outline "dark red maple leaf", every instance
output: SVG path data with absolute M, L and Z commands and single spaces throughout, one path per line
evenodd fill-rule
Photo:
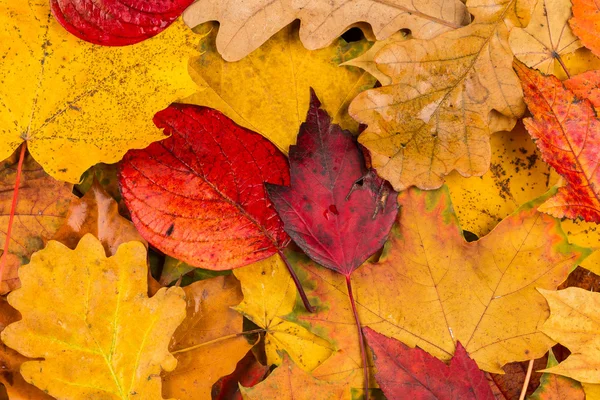
M 51 9 L 55 17 L 66 30 L 79 38 L 91 43 L 109 46 L 120 46 L 134 44 L 154 36 L 161 32 L 180 16 L 183 12 L 194 0 L 58 0 L 50 0 Z
M 464 347 L 458 342 L 453 358 L 448 365 L 419 348 L 410 348 L 399 341 L 382 335 L 367 327 L 364 331 L 368 345 L 373 351 L 376 370 L 376 379 L 388 399 L 432 400 L 434 399 L 445 400 L 495 400 L 484 373 L 477 366 L 474 360 L 470 359 Z
M 219 379 L 213 386 L 212 391 L 212 396 L 213 400 L 242 400 L 242 396 L 239 387 L 240 385 L 246 388 L 252 387 L 262 381 L 269 370 L 269 367 L 263 365 L 258 362 L 252 352 L 251 350 L 237 363 L 236 368 L 232 373 Z

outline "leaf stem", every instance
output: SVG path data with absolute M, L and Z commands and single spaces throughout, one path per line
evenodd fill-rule
M 567 78 L 571 78 L 571 76 L 564 63 L 560 55 L 556 54 L 556 59 L 561 66 L 565 73 L 567 77 Z
M 346 281 L 348 293 L 352 308 L 359 336 L 360 349 L 361 353 L 361 357 L 363 366 L 364 384 L 365 396 L 365 400 L 369 400 L 369 378 L 364 336 L 362 330 L 355 302 L 353 295 L 351 282 L 350 275 L 346 275 Z
M 525 379 L 519 399 L 520 400 L 524 400 L 531 377 L 533 368 L 534 361 L 532 358 L 529 362 L 528 368 Z
M 6 263 L 6 259 L 10 242 L 12 229 L 16 207 L 17 203 L 22 171 L 22 166 L 24 161 L 27 144 L 25 141 L 21 146 L 15 181 L 15 185 L 13 191 L 13 195 L 8 224 L 5 241 L 2 254 L 0 257 L 0 285 L 2 284 L 4 276 L 4 271 Z
M 247 331 L 228 335 L 224 336 L 193 346 L 173 351 L 171 351 L 171 354 L 181 353 L 197 349 L 206 346 L 222 341 L 238 337 L 244 335 L 257 333 L 261 333 L 267 331 L 264 329 L 254 329 L 256 330 Z
M 301 298 L 305 308 L 308 312 L 313 313 L 315 312 L 315 308 L 311 305 L 299 279 L 296 274 L 286 257 L 281 249 L 278 249 L 278 253 L 284 262 L 294 282 L 298 292 Z

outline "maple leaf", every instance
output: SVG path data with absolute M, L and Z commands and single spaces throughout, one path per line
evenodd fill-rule
M 349 109 L 350 116 L 369 127 L 359 136 L 359 142 L 369 150 L 374 167 L 382 178 L 389 180 L 397 191 L 414 185 L 427 189 L 439 188 L 443 183 L 444 176 L 456 169 L 462 176 L 481 176 L 488 170 L 490 159 L 489 137 L 492 132 L 511 129 L 524 111 L 521 90 L 511 65 L 513 56 L 508 47 L 509 27 L 523 25 L 529 18 L 529 1 L 511 0 L 499 3 L 484 1 L 480 4 L 474 1 L 468 3 L 469 10 L 475 17 L 475 22 L 465 27 L 447 32 L 429 40 L 409 40 L 390 44 L 379 51 L 375 57 L 377 68 L 392 79 L 390 85 L 362 92 L 352 102 Z
M 347 108 L 352 98 L 362 91 L 374 87 L 375 81 L 370 75 L 351 67 L 340 68 L 338 65 L 361 54 L 370 44 L 365 40 L 347 43 L 342 39 L 337 40 L 329 47 L 314 51 L 307 51 L 298 40 L 297 28 L 291 25 L 283 29 L 250 55 L 242 60 L 234 63 L 224 62 L 215 49 L 216 26 L 206 23 L 201 29 L 203 38 L 200 43 L 201 55 L 190 60 L 190 74 L 200 88 L 199 92 L 183 100 L 184 103 L 195 104 L 218 109 L 238 124 L 261 134 L 286 153 L 290 145 L 295 144 L 298 130 L 309 107 L 309 88 L 313 87 L 320 95 L 325 109 L 333 116 L 334 121 L 347 129 L 358 130 L 358 123 L 347 114 Z
M 580 39 L 583 44 L 592 51 L 595 55 L 600 56 L 600 47 L 598 44 L 598 38 L 600 35 L 600 6 L 593 0 L 573 0 L 573 5 L 572 9 L 573 17 L 569 21 L 569 23 L 574 32 Z
M 22 167 L 22 176 L 19 184 L 20 200 L 16 205 L 14 223 L 12 227 L 5 266 L 6 270 L 2 277 L 2 284 L 0 291 L 6 293 L 19 286 L 19 279 L 17 273 L 17 267 L 27 263 L 32 254 L 44 247 L 44 241 L 50 239 L 59 229 L 66 219 L 70 202 L 77 198 L 71 193 L 72 185 L 54 180 L 45 173 L 39 165 L 29 156 L 25 156 Z M 7 227 L 9 223 L 11 206 L 13 198 L 13 190 L 16 184 L 17 164 L 11 159 L 6 159 L 0 168 L 0 218 L 0 226 Z M 0 245 L 4 246 L 7 233 L 6 227 L 0 231 Z
M 272 372 L 267 379 L 251 388 L 241 387 L 241 390 L 244 400 L 251 400 L 274 399 L 284 400 L 303 399 L 324 400 L 349 398 L 350 393 L 349 388 L 345 381 L 331 382 L 317 379 L 296 366 L 288 355 L 284 353 L 281 365 Z
M 493 400 L 494 396 L 483 373 L 469 356 L 463 346 L 458 341 L 455 353 L 448 366 L 441 361 L 418 348 L 411 349 L 400 341 L 382 335 L 369 328 L 365 328 L 365 336 L 368 344 L 374 354 L 375 363 L 377 370 L 376 377 L 378 382 L 387 398 L 437 399 L 444 400 L 482 399 Z
M 54 178 L 74 183 L 78 183 L 82 172 L 98 162 L 117 162 L 129 148 L 142 148 L 165 136 L 151 124 L 151 116 L 175 100 L 191 94 L 197 87 L 187 73 L 187 58 L 197 54 L 195 35 L 180 22 L 174 24 L 160 35 L 136 45 L 118 48 L 93 45 L 77 39 L 62 28 L 53 18 L 47 2 L 36 0 L 18 1 L 0 0 L 0 78 L 4 83 L 0 90 L 3 105 L 0 109 L 0 159 L 6 159 L 24 140 L 35 160 Z
M 535 140 L 545 162 L 551 165 L 567 182 L 566 186 L 559 188 L 557 195 L 551 198 L 541 205 L 540 210 L 557 217 L 565 217 L 573 219 L 580 217 L 587 221 L 600 223 L 600 161 L 597 156 L 597 152 L 600 147 L 600 123 L 590 102 L 585 99 L 579 99 L 571 92 L 554 76 L 546 76 L 515 62 L 515 68 L 521 80 L 527 105 L 534 118 L 524 118 L 524 125 Z
M 544 373 L 541 378 L 540 386 L 537 389 L 529 398 L 531 400 L 560 400 L 564 399 L 575 400 L 584 400 L 586 396 L 580 383 L 572 379 L 558 375 L 548 373 Z M 547 369 L 552 368 L 558 364 L 553 352 L 550 349 L 548 358 Z
M 118 46 L 134 44 L 159 34 L 178 18 L 185 9 L 194 0 L 162 0 L 140 3 L 134 0 L 50 0 L 52 12 L 63 27 L 68 31 L 79 38 L 95 44 L 113 46 Z
M 581 382 L 600 384 L 600 357 L 598 357 L 600 324 L 598 320 L 598 311 L 600 307 L 600 294 L 572 287 L 558 291 L 553 291 L 538 289 L 548 302 L 550 309 L 550 316 L 543 326 L 542 331 L 553 339 L 566 347 L 572 352 L 568 358 L 556 366 L 544 370 L 544 372 L 566 376 Z
M 573 52 L 582 46 L 578 39 L 571 31 L 568 25 L 568 20 L 571 16 L 571 0 L 539 0 L 534 8 L 530 22 L 526 28 L 515 28 L 510 32 L 509 43 L 512 51 L 516 58 L 531 68 L 535 68 L 547 74 L 551 74 L 557 69 L 561 68 L 567 73 L 567 68 L 562 60 L 561 56 L 568 53 Z
M 173 371 L 163 374 L 163 393 L 166 397 L 186 400 L 210 398 L 212 385 L 221 377 L 233 372 L 238 361 L 253 347 L 241 334 L 243 327 L 243 317 L 230 308 L 242 300 L 240 285 L 233 276 L 226 276 L 196 282 L 183 288 L 187 303 L 187 316 L 174 333 L 169 349 L 177 359 L 177 366 Z
M 226 61 L 237 61 L 249 54 L 286 26 L 297 19 L 301 20 L 300 38 L 305 47 L 310 50 L 326 47 L 352 25 L 360 22 L 370 24 L 377 40 L 382 40 L 403 28 L 412 30 L 414 37 L 431 38 L 449 29 L 458 27 L 469 21 L 470 17 L 461 1 L 424 0 L 417 4 L 404 0 L 393 0 L 384 2 L 372 0 L 346 0 L 303 2 L 274 2 L 270 0 L 249 0 L 241 7 L 232 8 L 226 0 L 209 0 L 192 4 L 184 13 L 184 21 L 192 28 L 204 22 L 216 20 L 220 23 L 219 34 L 217 38 L 217 49 Z
M 175 359 L 167 350 L 170 337 L 185 316 L 184 292 L 181 288 L 160 289 L 152 298 L 147 298 L 147 284 L 146 249 L 140 242 L 131 242 L 121 245 L 115 255 L 106 259 L 104 247 L 96 238 L 89 234 L 84 236 L 74 251 L 57 242 L 51 240 L 45 249 L 33 254 L 30 264 L 21 267 L 19 271 L 22 286 L 8 296 L 9 303 L 22 313 L 23 319 L 6 327 L 1 335 L 4 343 L 27 357 L 44 359 L 22 363 L 21 373 L 25 379 L 55 397 L 77 399 L 105 397 L 127 399 L 134 393 L 143 398 L 160 398 L 161 386 L 160 369 L 171 370 L 177 365 Z

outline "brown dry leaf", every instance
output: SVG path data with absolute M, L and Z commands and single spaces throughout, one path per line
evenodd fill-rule
M 169 398 L 173 397 L 182 400 L 205 399 L 210 398 L 212 385 L 220 378 L 234 371 L 237 363 L 248 351 L 253 346 L 240 334 L 243 329 L 243 316 L 231 309 L 243 299 L 239 283 L 233 276 L 229 275 L 196 282 L 184 288 L 187 304 L 187 316 L 175 332 L 171 341 L 170 350 L 178 361 L 176 369 L 171 372 L 163 374 L 163 394 Z M 193 349 L 182 351 L 193 347 Z
M 19 193 L 6 262 L 5 271 L 0 289 L 0 293 L 4 294 L 20 286 L 17 271 L 18 267 L 29 262 L 30 255 L 44 247 L 44 241 L 52 237 L 64 222 L 67 214 L 70 202 L 77 198 L 71 193 L 72 185 L 57 181 L 46 174 L 42 168 L 31 156 L 27 154 L 23 164 Z M 0 173 L 0 247 L 4 246 L 15 184 L 17 161 L 11 158 L 1 164 Z
M 499 5 L 488 1 L 468 3 L 470 12 L 475 15 L 475 23 L 446 33 L 429 40 L 410 40 L 391 44 L 382 49 L 375 57 L 378 69 L 393 80 L 391 85 L 366 91 L 358 95 L 350 105 L 349 113 L 360 122 L 369 125 L 358 139 L 370 152 L 373 164 L 379 175 L 390 181 L 396 190 L 402 190 L 413 185 L 428 189 L 441 187 L 445 176 L 455 169 L 463 176 L 481 176 L 488 170 L 490 161 L 490 134 L 495 131 L 511 129 L 524 111 L 521 88 L 512 67 L 513 56 L 508 46 L 508 35 L 510 27 L 523 25 L 528 19 L 532 0 L 510 0 Z
M 94 181 L 93 185 L 81 199 L 76 199 L 71 202 L 68 214 L 64 223 L 56 233 L 52 239 L 61 242 L 73 250 L 85 234 L 90 233 L 100 240 L 108 256 L 115 255 L 120 244 L 131 241 L 139 241 L 147 245 L 146 241 L 141 237 L 131 222 L 119 215 L 117 202 L 102 188 L 98 182 Z
M 510 46 L 516 58 L 531 68 L 535 68 L 546 74 L 552 74 L 557 70 L 567 70 L 560 56 L 576 51 L 582 45 L 570 28 L 567 22 L 571 16 L 571 0 L 539 0 L 536 5 L 530 22 L 526 28 L 516 28 L 511 31 L 509 39 Z
M 338 0 L 300 1 L 246 0 L 242 6 L 233 6 L 229 1 L 219 0 L 201 0 L 190 6 L 184 13 L 184 20 L 189 27 L 194 27 L 208 21 L 219 21 L 220 25 L 216 48 L 226 61 L 237 61 L 249 54 L 286 26 L 296 19 L 301 20 L 300 38 L 305 47 L 310 50 L 320 49 L 329 45 L 339 36 L 353 25 L 369 23 L 377 40 L 383 40 L 401 29 L 410 29 L 415 37 L 426 39 L 469 22 L 470 18 L 464 5 L 459 0 L 423 0 L 416 2 L 409 0 Z

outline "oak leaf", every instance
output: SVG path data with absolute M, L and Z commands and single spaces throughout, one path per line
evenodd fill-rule
M 458 341 L 455 353 L 448 365 L 418 348 L 411 349 L 400 341 L 382 335 L 369 328 L 365 328 L 365 336 L 368 344 L 374 354 L 375 365 L 377 369 L 376 377 L 378 382 L 387 398 L 398 399 L 402 398 L 425 399 L 456 400 L 479 399 L 494 400 L 493 394 L 483 373 L 469 356 L 463 346 Z
M 358 139 L 369 150 L 374 167 L 380 176 L 388 180 L 398 191 L 414 185 L 427 189 L 439 188 L 443 183 L 444 176 L 456 169 L 462 176 L 481 176 L 488 170 L 490 159 L 489 135 L 495 131 L 511 129 L 524 111 L 521 88 L 511 67 L 513 56 L 508 47 L 508 35 L 510 27 L 523 25 L 529 18 L 529 1 L 512 0 L 493 5 L 488 1 L 468 3 L 469 9 L 475 16 L 475 22 L 465 27 L 444 33 L 430 40 L 412 40 L 389 44 L 374 57 L 379 70 L 391 78 L 392 84 L 361 93 L 352 102 L 349 109 L 350 115 L 368 127 Z
M 538 388 L 529 398 L 531 400 L 561 400 L 565 399 L 574 400 L 584 400 L 586 396 L 580 383 L 572 379 L 563 376 L 550 373 L 544 373 L 541 378 L 540 386 Z M 547 368 L 555 367 L 558 363 L 551 349 L 548 358 Z
M 18 1 L 0 0 L 0 71 L 2 107 L 0 111 L 0 159 L 6 159 L 24 140 L 35 160 L 54 178 L 74 183 L 78 182 L 82 173 L 97 162 L 117 162 L 129 148 L 142 148 L 165 136 L 150 123 L 152 116 L 172 102 L 193 93 L 196 88 L 187 71 L 187 58 L 197 54 L 195 35 L 179 21 L 158 36 L 135 45 L 117 48 L 92 45 L 76 38 L 64 30 L 52 16 L 47 2 L 36 0 Z
M 535 140 L 545 162 L 551 165 L 566 181 L 566 186 L 559 188 L 558 193 L 541 205 L 540 210 L 560 218 L 565 217 L 573 219 L 580 217 L 587 221 L 600 223 L 600 161 L 597 156 L 600 145 L 600 122 L 591 103 L 587 100 L 578 98 L 570 91 L 555 76 L 545 76 L 534 70 L 529 69 L 522 64 L 515 63 L 515 69 L 520 77 L 525 95 L 525 100 L 533 117 L 524 119 L 524 125 Z
M 218 109 L 238 124 L 263 135 L 286 154 L 290 145 L 295 144 L 299 128 L 309 108 L 309 87 L 314 88 L 319 95 L 324 107 L 332 116 L 334 121 L 346 129 L 357 130 L 359 125 L 346 112 L 352 98 L 362 91 L 373 87 L 376 81 L 368 74 L 354 67 L 339 67 L 340 64 L 361 54 L 370 44 L 365 40 L 349 43 L 340 38 L 328 47 L 310 52 L 304 48 L 298 38 L 297 27 L 290 25 L 280 31 L 249 56 L 235 63 L 225 62 L 216 51 L 215 45 L 216 27 L 206 23 L 201 29 L 203 38 L 200 43 L 201 55 L 190 60 L 190 74 L 200 88 L 199 92 L 187 98 L 182 102 Z
M 573 52 L 582 46 L 577 37 L 573 34 L 568 25 L 568 20 L 571 16 L 571 2 L 567 0 L 539 0 L 533 11 L 530 23 L 524 28 L 516 28 L 511 31 L 509 39 L 510 47 L 516 58 L 531 68 L 535 68 L 547 74 L 551 74 L 557 69 L 567 69 L 561 57 L 562 55 Z
M 574 32 L 585 46 L 591 50 L 596 56 L 600 56 L 600 47 L 598 39 L 600 35 L 600 6 L 595 0 L 573 0 L 573 6 L 572 8 L 573 18 L 569 19 L 569 23 Z
M 251 388 L 240 387 L 244 400 L 253 400 L 272 399 L 285 400 L 304 399 L 321 400 L 344 399 L 349 398 L 350 394 L 349 387 L 345 381 L 340 381 L 334 382 L 317 379 L 304 371 L 296 365 L 288 355 L 284 354 L 282 364 L 275 369 L 267 379 Z
M 138 242 L 130 242 L 120 246 L 115 256 L 106 258 L 103 245 L 90 234 L 84 236 L 74 251 L 57 242 L 51 240 L 45 249 L 34 254 L 29 264 L 21 267 L 19 271 L 22 286 L 8 296 L 9 303 L 22 313 L 23 319 L 8 326 L 1 334 L 3 342 L 27 357 L 44 359 L 22 363 L 21 372 L 26 380 L 55 397 L 75 400 L 93 398 L 128 399 L 134 392 L 141 398 L 160 398 L 161 389 L 160 370 L 174 370 L 176 361 L 167 348 L 172 333 L 185 317 L 184 293 L 181 288 L 160 289 L 151 299 L 147 297 L 146 247 Z
M 545 297 L 550 307 L 550 316 L 542 328 L 543 332 L 570 350 L 571 354 L 568 358 L 556 366 L 544 370 L 544 372 L 566 376 L 581 382 L 592 383 L 596 384 L 600 383 L 600 357 L 598 353 L 600 348 L 600 324 L 598 314 L 600 307 L 600 294 L 573 287 L 558 291 L 554 291 L 539 289 L 540 293 Z
M 243 316 L 231 309 L 243 299 L 239 282 L 232 276 L 226 276 L 196 282 L 183 288 L 187 304 L 186 318 L 173 334 L 169 348 L 177 360 L 177 367 L 171 372 L 163 373 L 163 394 L 168 398 L 176 398 L 182 400 L 205 399 L 211 397 L 211 388 L 220 377 L 233 372 L 239 360 L 253 347 L 241 334 L 243 327 Z
M 290 181 L 287 160 L 274 145 L 260 135 L 237 125 L 218 111 L 193 105 L 174 104 L 154 116 L 155 124 L 171 136 L 142 150 L 133 150 L 127 153 L 121 164 L 120 179 L 123 196 L 132 216 L 132 220 L 141 235 L 161 251 L 180 260 L 200 268 L 222 270 L 240 267 L 270 256 L 285 246 L 289 240 L 281 222 L 266 195 L 263 182 L 286 184 Z
M 449 29 L 458 27 L 469 21 L 470 17 L 462 3 L 456 0 L 425 0 L 417 3 L 405 0 L 392 0 L 384 2 L 374 0 L 328 1 L 323 0 L 308 2 L 297 1 L 275 2 L 271 0 L 249 0 L 244 3 L 244 7 L 232 7 L 226 0 L 205 0 L 191 5 L 184 13 L 184 20 L 191 28 L 208 21 L 219 21 L 220 25 L 216 48 L 226 61 L 238 61 L 249 54 L 286 26 L 298 18 L 301 22 L 300 38 L 305 47 L 310 50 L 326 47 L 351 26 L 358 23 L 369 23 L 378 41 L 384 39 L 401 29 L 410 29 L 416 37 L 431 38 Z
M 95 44 L 110 46 L 118 46 L 134 44 L 159 34 L 178 18 L 185 9 L 194 0 L 161 0 L 143 3 L 133 0 L 118 1 L 113 0 L 49 0 L 54 15 L 65 29 L 79 38 Z

